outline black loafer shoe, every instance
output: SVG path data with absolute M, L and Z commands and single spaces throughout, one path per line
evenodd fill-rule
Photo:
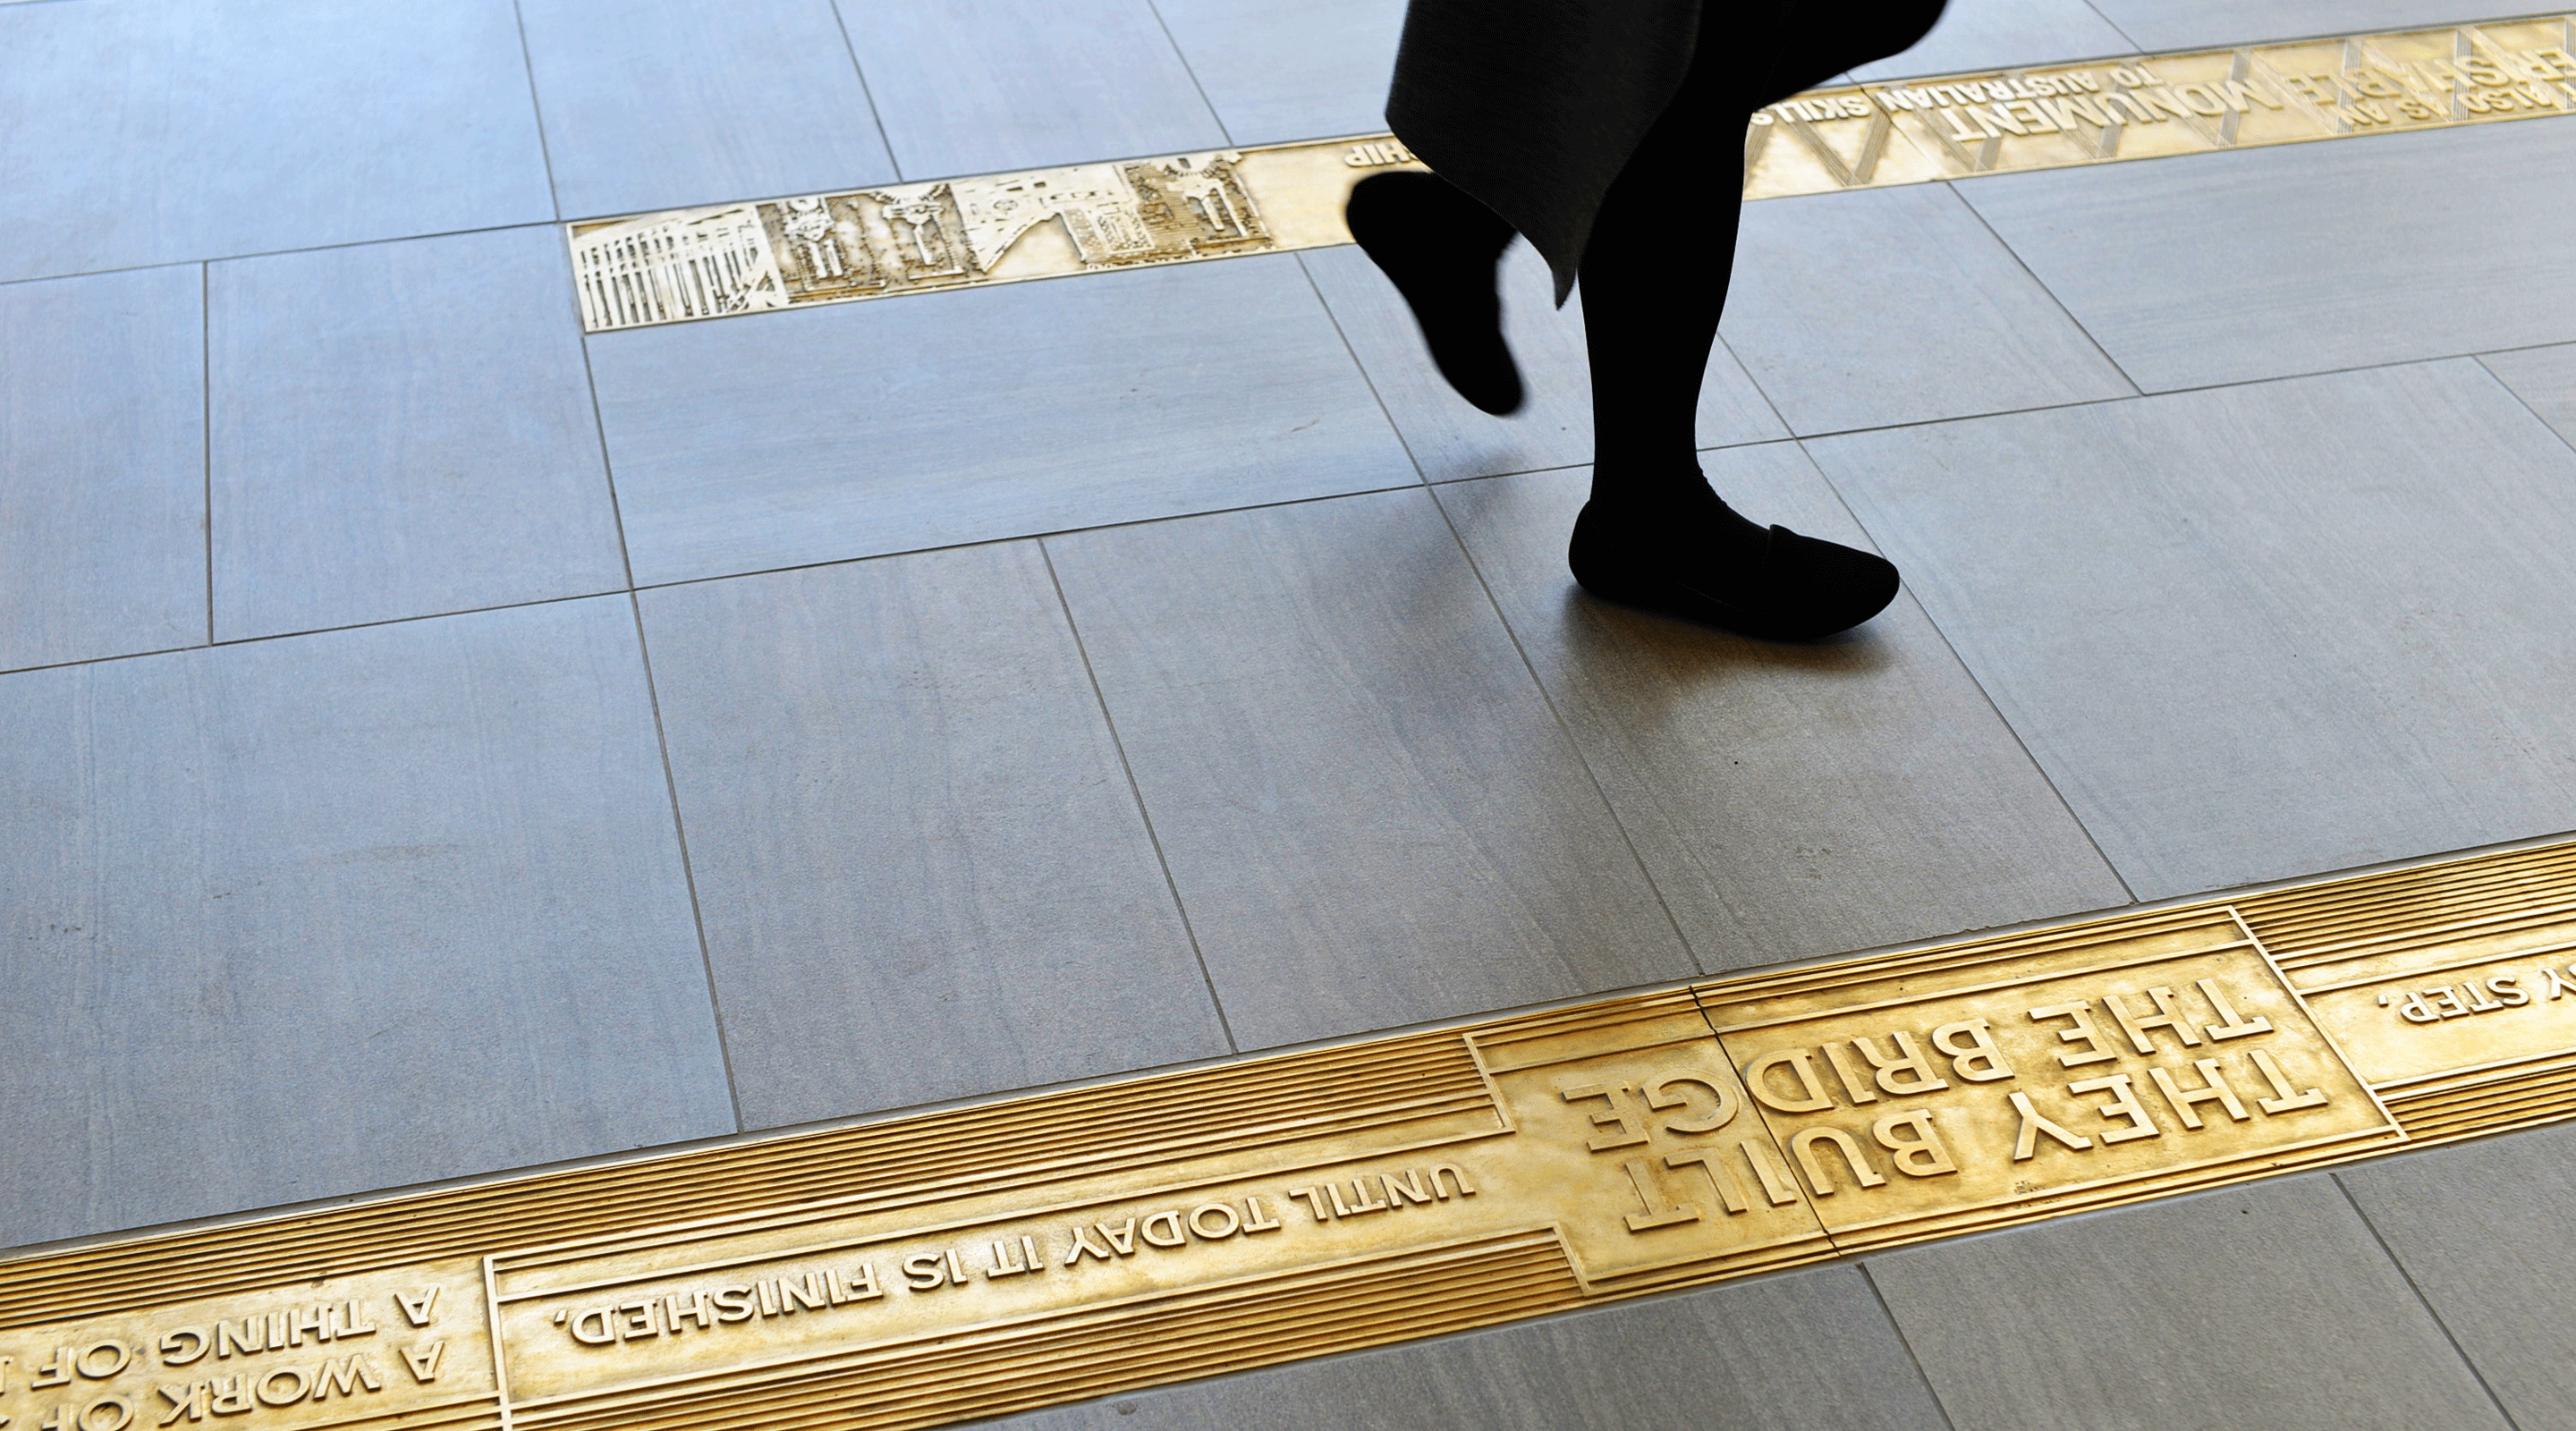
M 1850 629 L 1871 619 L 1892 601 L 1900 585 L 1897 569 L 1882 557 L 1771 525 L 1758 557 L 1740 562 L 1710 555 L 1711 542 L 1695 542 L 1686 522 L 1625 520 L 1602 513 L 1597 503 L 1588 503 L 1576 520 L 1568 560 L 1576 580 L 1591 594 L 1613 602 L 1711 625 L 1749 636 L 1776 641 L 1809 641 Z

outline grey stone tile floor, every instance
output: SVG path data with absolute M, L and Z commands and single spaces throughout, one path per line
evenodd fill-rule
M 27 1244 L 1081 1079 L 2576 829 L 2576 300 L 2565 235 L 2569 118 L 1757 205 L 1699 419 L 1704 466 L 1753 514 L 1889 552 L 1910 590 L 1865 632 L 1808 648 L 1769 647 L 1589 603 L 1560 566 L 1590 449 L 1578 303 L 1557 311 L 1525 250 L 1505 265 L 1532 408 L 1487 420 L 1431 380 L 1385 284 L 1347 248 L 579 338 L 551 222 L 591 212 L 1371 129 L 1402 9 L 1392 0 L 1098 0 L 899 6 L 739 0 L 714 32 L 672 3 L 8 0 L 0 21 L 0 1061 L 0 1243 Z M 1034 1426 L 2549 1426 L 2576 1417 L 2560 1242 L 2568 1133 L 2546 1131 L 1562 1318 L 1039 1413 Z M 1959 0 L 1941 30 L 1873 76 L 2481 17 L 2424 0 Z

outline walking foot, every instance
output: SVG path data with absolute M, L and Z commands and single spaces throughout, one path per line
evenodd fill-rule
M 1357 243 L 1396 286 L 1410 308 L 1440 373 L 1463 398 L 1487 413 L 1502 415 L 1517 411 L 1525 399 L 1522 381 L 1501 331 L 1496 267 L 1514 232 L 1487 208 L 1437 176 L 1409 170 L 1370 176 L 1355 186 L 1346 207 L 1346 221 Z
M 1577 516 L 1568 556 L 1574 577 L 1589 593 L 1607 600 L 1775 641 L 1810 641 L 1858 626 L 1886 608 L 1899 588 L 1895 566 L 1877 555 L 1799 534 L 1780 526 L 1760 527 L 1734 512 L 1702 484 L 1697 492 L 1674 500 L 1606 502 L 1596 498 Z

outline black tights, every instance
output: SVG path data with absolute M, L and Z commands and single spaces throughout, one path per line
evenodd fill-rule
M 1617 502 L 1660 495 L 1668 484 L 1698 485 L 1694 421 L 1700 389 L 1728 290 L 1739 218 L 1745 124 L 1752 112 L 1849 69 L 1910 47 L 1938 20 L 1944 0 L 1774 0 L 1770 19 L 1708 18 L 1686 81 L 1607 191 L 1579 270 L 1593 398 L 1596 445 L 1594 497 Z

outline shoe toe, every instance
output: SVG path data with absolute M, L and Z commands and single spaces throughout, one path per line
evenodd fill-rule
M 1814 639 L 1846 630 L 1870 620 L 1893 601 L 1901 582 L 1895 566 L 1878 555 L 1774 526 L 1767 556 L 1768 624 L 1785 639 Z

